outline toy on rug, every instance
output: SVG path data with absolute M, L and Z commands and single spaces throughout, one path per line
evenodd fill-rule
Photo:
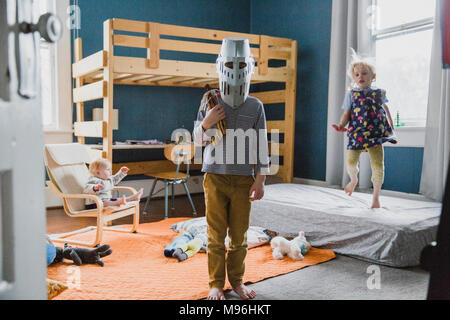
M 46 240 L 46 244 L 47 262 L 47 266 L 53 263 L 54 260 L 56 256 L 56 248 L 54 244 L 48 235 L 47 234 Z
M 203 241 L 197 237 L 193 237 L 187 233 L 183 233 L 175 238 L 171 243 L 167 245 L 164 251 L 164 255 L 167 257 L 172 257 L 177 258 L 179 262 L 183 261 L 191 257 L 197 253 L 201 249 L 203 245 Z
M 291 240 L 288 240 L 280 236 L 276 236 L 276 237 L 272 239 L 270 243 L 273 251 L 272 254 L 275 259 L 282 259 L 286 255 L 294 260 L 303 260 L 305 255 L 311 247 L 310 243 L 306 240 L 305 235 L 303 231 L 301 231 L 298 236 Z
M 180 234 L 187 233 L 192 239 L 196 238 L 200 239 L 203 243 L 202 247 L 199 252 L 206 252 L 207 240 L 207 228 L 206 217 L 200 217 L 183 221 L 174 224 L 169 227 Z M 250 226 L 247 231 L 247 241 L 249 249 L 269 243 L 272 238 L 278 235 L 278 232 L 270 230 L 266 228 L 254 226 Z M 228 247 L 230 240 L 228 234 L 225 239 L 225 246 Z
M 110 255 L 112 252 L 109 245 L 105 244 L 97 247 L 93 249 L 83 248 L 76 248 L 72 247 L 65 243 L 63 249 L 59 247 L 55 247 L 56 251 L 56 255 L 51 264 L 62 262 L 64 258 L 73 261 L 76 265 L 89 264 L 97 264 L 103 267 L 104 265 L 103 261 L 100 260 L 100 258 Z

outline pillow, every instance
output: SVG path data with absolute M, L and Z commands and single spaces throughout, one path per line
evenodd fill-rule
M 182 233 L 187 233 L 191 234 L 193 238 L 199 238 L 203 241 L 202 251 L 206 251 L 207 233 L 207 228 L 206 217 L 199 217 L 174 224 L 170 228 L 177 232 Z M 264 244 L 269 243 L 272 238 L 278 235 L 278 232 L 273 231 L 262 227 L 250 226 L 247 232 L 247 240 L 248 248 L 256 247 Z M 225 240 L 225 244 L 228 248 L 229 240 L 228 235 Z
M 53 280 L 47 279 L 47 296 L 48 300 L 51 300 L 52 299 L 68 288 L 67 286 L 57 281 Z
M 206 230 L 207 226 L 206 221 L 206 217 L 198 217 L 200 218 L 196 218 L 176 223 L 170 227 L 172 229 L 179 233 L 185 233 L 183 232 L 189 233 L 194 237 L 195 237 L 200 234 L 206 234 Z

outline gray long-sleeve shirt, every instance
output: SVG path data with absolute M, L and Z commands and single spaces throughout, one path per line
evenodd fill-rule
M 127 174 L 120 170 L 114 175 L 113 175 L 108 179 L 102 179 L 94 176 L 90 176 L 83 192 L 83 193 L 96 195 L 100 197 L 102 201 L 109 200 L 112 196 L 112 192 L 111 192 L 115 185 L 117 185 Z M 99 184 L 103 184 L 103 189 L 96 191 L 95 192 L 93 188 Z M 86 205 L 96 203 L 90 199 L 86 199 Z
M 252 175 L 260 173 L 264 175 L 269 174 L 269 161 L 266 122 L 263 104 L 256 98 L 248 96 L 246 100 L 242 105 L 235 109 L 227 105 L 224 101 L 219 98 L 219 104 L 224 108 L 226 116 L 225 117 L 227 132 L 216 146 L 211 145 L 211 138 L 214 134 L 215 127 L 205 132 L 202 126 L 202 122 L 208 112 L 204 106 L 200 106 L 193 132 L 194 142 L 197 145 L 206 146 L 204 150 L 202 172 L 206 172 L 219 174 Z

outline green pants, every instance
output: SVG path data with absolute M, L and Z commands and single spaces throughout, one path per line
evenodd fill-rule
M 367 150 L 369 154 L 370 158 L 372 172 L 372 176 L 371 180 L 373 184 L 382 185 L 384 180 L 384 150 L 382 145 L 379 145 L 368 148 Z M 360 155 L 364 150 L 347 150 L 347 157 L 346 161 L 347 165 L 347 171 L 350 177 L 357 175 L 359 171 L 358 164 Z
M 227 273 L 229 283 L 234 287 L 239 286 L 243 281 L 243 277 L 245 269 L 245 259 L 248 248 L 246 235 L 249 225 L 251 203 L 249 199 L 249 192 L 254 180 L 252 176 L 217 174 L 205 173 L 203 185 L 205 194 L 207 229 L 208 242 L 207 247 L 209 282 L 210 288 L 214 287 L 223 288 L 225 284 L 225 278 Z M 225 247 L 225 239 L 227 235 L 227 230 L 230 241 L 228 251 Z

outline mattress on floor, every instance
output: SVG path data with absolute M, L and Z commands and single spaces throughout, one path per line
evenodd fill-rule
M 355 193 L 350 197 L 343 190 L 298 184 L 274 184 L 265 186 L 265 194 L 263 199 L 252 203 L 250 225 L 265 227 L 278 232 L 284 237 L 295 237 L 299 231 L 304 231 L 312 246 L 317 247 L 331 249 L 337 253 L 380 264 L 397 267 L 415 266 L 420 264 L 420 254 L 423 247 L 435 240 L 441 211 L 441 203 L 412 200 L 393 197 L 381 196 L 381 209 L 370 209 L 372 194 Z

